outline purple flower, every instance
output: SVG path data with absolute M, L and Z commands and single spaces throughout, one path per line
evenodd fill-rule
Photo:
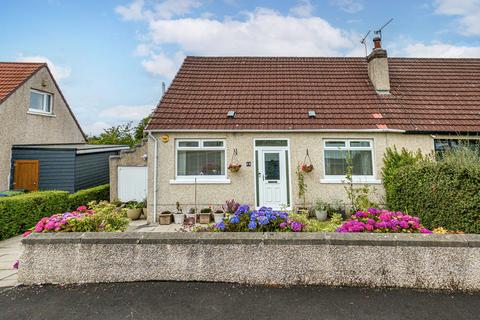
M 13 265 L 13 269 L 18 269 L 19 267 L 19 259 L 18 261 L 17 259 Z
M 256 229 L 257 225 L 258 224 L 254 221 L 250 221 L 249 225 L 248 223 L 248 228 L 251 230 Z
M 303 224 L 299 222 L 293 221 L 290 226 L 293 232 L 298 232 L 302 231 L 303 227 Z

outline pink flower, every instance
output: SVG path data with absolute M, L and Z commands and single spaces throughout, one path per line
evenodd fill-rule
M 13 269 L 18 269 L 19 265 L 19 261 L 17 259 L 13 265 Z
M 35 227 L 34 230 L 34 232 L 42 232 L 43 230 L 43 224 L 38 223 Z
M 49 230 L 53 230 L 55 227 L 55 223 L 54 221 L 50 221 L 46 224 L 45 229 Z
M 87 209 L 87 207 L 85 206 L 81 206 L 77 208 L 78 209 L 76 210 L 81 212 L 82 211 L 86 211 Z
M 22 236 L 22 237 L 26 237 L 32 233 L 32 232 L 33 231 L 29 230 L 25 232 L 24 232 Z

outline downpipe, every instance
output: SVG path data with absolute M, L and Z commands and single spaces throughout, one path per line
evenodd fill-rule
M 148 135 L 154 142 L 154 159 L 153 182 L 153 212 L 152 217 L 153 219 L 152 224 L 157 224 L 157 188 L 157 183 L 158 151 L 158 139 L 150 132 L 152 131 L 148 131 Z

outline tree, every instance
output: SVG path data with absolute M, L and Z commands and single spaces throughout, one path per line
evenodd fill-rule
M 93 144 L 123 144 L 128 145 L 132 147 L 136 144 L 140 143 L 143 138 L 143 132 L 150 118 L 151 117 L 146 117 L 140 121 L 134 128 L 133 122 L 122 124 L 106 129 L 98 136 L 92 136 L 88 137 L 88 143 Z

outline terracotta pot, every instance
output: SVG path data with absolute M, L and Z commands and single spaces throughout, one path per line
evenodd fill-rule
M 170 225 L 172 220 L 172 214 L 160 214 L 159 217 L 159 224 L 162 225 Z
M 142 213 L 142 208 L 135 208 L 133 209 L 128 209 L 127 212 L 127 217 L 132 220 L 136 220 L 139 219 Z
M 199 218 L 199 222 L 202 224 L 206 224 L 210 223 L 211 219 L 211 214 L 209 213 L 200 213 Z

